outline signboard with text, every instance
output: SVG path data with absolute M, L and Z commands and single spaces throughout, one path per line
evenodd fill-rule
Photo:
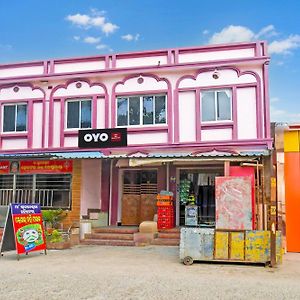
M 0 174 L 8 174 L 10 169 L 10 165 L 9 161 L 0 161 Z
M 1 247 L 1 253 L 7 251 L 16 250 L 17 254 L 21 254 L 28 253 L 33 251 L 37 251 L 46 250 L 46 245 L 43 227 L 41 209 L 39 204 L 11 204 L 8 211 Z
M 38 174 L 61 173 L 72 173 L 73 167 L 72 160 L 42 160 L 39 159 L 35 160 L 25 160 L 17 161 L 19 160 L 11 161 L 0 161 L 0 174 L 15 174 L 19 173 L 24 174 Z
M 79 130 L 78 139 L 78 148 L 104 148 L 119 147 L 123 147 L 127 146 L 127 128 L 115 128 L 111 129 L 101 129 L 83 130 Z
M 24 161 L 20 161 L 20 164 L 19 171 L 21 174 L 40 173 L 72 173 L 72 161 L 70 160 L 22 160 Z

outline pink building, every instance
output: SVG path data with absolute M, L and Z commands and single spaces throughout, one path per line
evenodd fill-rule
M 215 200 L 214 189 L 216 176 L 247 174 L 258 176 L 252 164 L 261 163 L 272 147 L 270 132 L 268 82 L 268 69 L 269 59 L 264 42 L 245 43 L 115 54 L 102 56 L 62 59 L 0 65 L 0 160 L 0 207 L 5 208 L 12 201 L 25 203 L 38 202 L 44 207 L 62 207 L 69 210 L 70 220 L 75 221 L 94 212 L 101 211 L 108 224 L 136 225 L 145 220 L 152 220 L 155 213 L 155 196 L 159 190 L 171 190 L 176 198 L 176 225 L 184 225 L 184 208 L 188 197 L 194 196 L 201 215 L 200 224 L 214 225 L 215 219 Z M 253 228 L 262 228 L 266 218 L 263 207 L 253 192 Z M 106 139 L 113 136 L 124 144 L 105 144 Z M 101 136 L 90 129 L 116 129 Z M 85 144 L 79 144 L 78 130 L 87 130 L 82 132 Z M 241 167 L 243 163 L 251 166 L 249 172 Z M 120 136 L 120 128 L 127 128 L 127 132 L 122 131 Z

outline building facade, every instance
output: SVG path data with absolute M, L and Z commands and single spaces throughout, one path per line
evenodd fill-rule
M 266 229 L 268 225 L 268 184 L 261 179 L 264 171 L 261 167 L 269 156 L 273 145 L 270 133 L 268 80 L 268 57 L 265 42 L 235 44 L 138 52 L 79 58 L 50 60 L 4 65 L 0 65 L 0 132 L 0 207 L 5 209 L 10 202 L 39 203 L 45 208 L 61 207 L 69 211 L 68 222 L 76 222 L 83 218 L 90 218 L 94 212 L 102 213 L 102 225 L 136 225 L 145 220 L 152 220 L 156 212 L 155 199 L 160 190 L 172 191 L 176 200 L 176 225 L 183 225 L 185 205 L 190 202 L 198 205 L 200 213 L 199 224 L 214 225 L 219 213 L 215 198 L 216 176 L 251 176 L 251 200 L 248 204 L 252 229 Z M 102 139 L 93 129 L 115 129 L 117 134 L 120 128 L 126 128 L 126 145 L 90 147 L 79 145 L 79 132 L 88 133 L 95 142 Z M 232 214 L 240 215 L 232 209 Z

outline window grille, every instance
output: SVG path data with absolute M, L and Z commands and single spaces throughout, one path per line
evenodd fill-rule
M 6 206 L 12 203 L 39 203 L 42 208 L 63 208 L 67 209 L 71 208 L 71 181 L 72 177 L 71 174 L 45 174 L 23 175 L 0 175 L 0 206 Z

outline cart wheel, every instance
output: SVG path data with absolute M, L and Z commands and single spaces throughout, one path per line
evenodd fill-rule
M 183 264 L 186 265 L 192 265 L 193 264 L 193 260 L 192 257 L 188 256 L 183 259 Z

